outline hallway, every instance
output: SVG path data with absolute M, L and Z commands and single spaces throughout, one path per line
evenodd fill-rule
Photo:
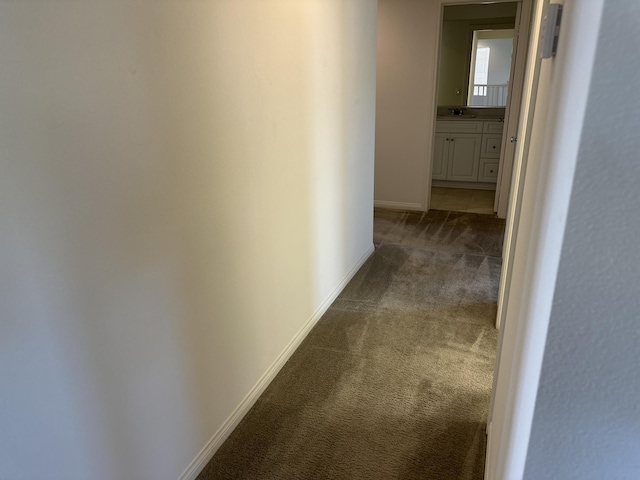
M 485 449 L 485 429 L 498 333 L 494 328 L 504 221 L 488 215 L 441 211 L 407 213 L 387 210 L 376 210 L 374 238 L 377 249 L 330 308 L 234 432 L 201 473 L 198 479 L 421 479 L 482 479 Z

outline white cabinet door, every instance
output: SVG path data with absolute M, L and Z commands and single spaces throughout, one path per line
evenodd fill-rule
M 454 134 L 449 136 L 452 140 L 448 141 L 449 147 L 447 180 L 460 181 L 478 181 L 478 172 L 482 135 L 478 134 Z
M 447 164 L 448 146 L 450 142 L 448 140 L 450 136 L 449 134 L 443 134 L 435 133 L 434 152 L 432 170 L 432 179 L 441 180 L 447 180 Z

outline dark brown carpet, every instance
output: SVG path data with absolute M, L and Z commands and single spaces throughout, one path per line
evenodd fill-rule
M 479 479 L 483 477 L 486 422 L 497 337 L 494 325 L 504 222 L 491 216 L 452 212 L 408 213 L 376 210 L 375 223 L 376 250 L 287 363 L 242 422 L 201 473 L 198 480 L 225 479 Z

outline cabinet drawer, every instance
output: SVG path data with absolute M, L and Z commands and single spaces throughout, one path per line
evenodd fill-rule
M 482 133 L 484 122 L 480 121 L 452 120 L 438 120 L 436 123 L 436 133 Z
M 481 158 L 480 161 L 478 175 L 478 182 L 489 182 L 493 183 L 497 182 L 498 170 L 498 161 L 491 159 Z
M 485 121 L 484 124 L 483 133 L 487 134 L 488 133 L 493 133 L 502 135 L 504 126 L 504 122 L 494 121 Z
M 501 145 L 502 141 L 502 136 L 495 134 L 484 134 L 482 138 L 481 157 L 488 158 L 500 158 Z

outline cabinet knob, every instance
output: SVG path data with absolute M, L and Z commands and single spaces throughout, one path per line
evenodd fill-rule
M 496 149 L 496 148 L 495 144 L 492 148 L 492 149 Z

